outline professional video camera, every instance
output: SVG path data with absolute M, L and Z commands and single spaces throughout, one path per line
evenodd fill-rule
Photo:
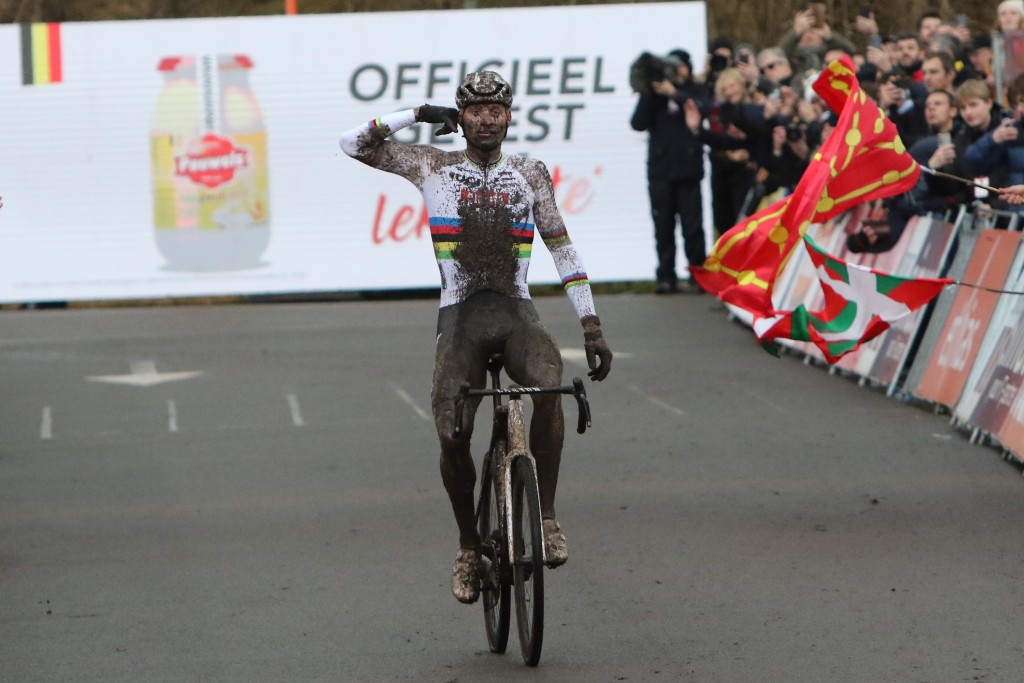
M 682 64 L 681 60 L 672 55 L 660 57 L 648 52 L 644 52 L 631 64 L 629 81 L 631 87 L 635 93 L 650 94 L 651 90 L 650 86 L 652 82 L 667 80 L 675 81 L 678 67 Z

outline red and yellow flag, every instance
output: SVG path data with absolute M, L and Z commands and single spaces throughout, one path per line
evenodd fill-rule
M 22 85 L 33 85 L 59 83 L 63 78 L 61 27 L 60 23 L 34 23 L 20 25 L 22 76 Z
M 811 224 L 824 221 L 866 201 L 905 192 L 915 185 L 921 170 L 907 152 L 893 124 L 859 86 L 851 59 L 844 57 L 827 65 L 812 87 L 840 117 L 835 129 L 813 158 L 792 194 L 746 219 L 720 236 L 702 268 L 692 268 L 693 275 L 706 291 L 717 294 L 722 300 L 761 316 L 772 314 L 772 292 L 775 281 Z

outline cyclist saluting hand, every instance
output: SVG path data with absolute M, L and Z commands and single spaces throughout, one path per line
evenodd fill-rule
M 480 538 L 475 525 L 473 496 L 476 474 L 469 448 L 477 399 L 467 402 L 461 438 L 453 436 L 455 398 L 463 381 L 478 389 L 485 385 L 487 359 L 494 353 L 503 353 L 506 372 L 513 381 L 525 386 L 560 385 L 563 366 L 557 344 L 541 324 L 527 288 L 527 275 L 534 233 L 538 232 L 553 258 L 564 287 L 583 326 L 590 377 L 603 381 L 610 369 L 613 354 L 604 340 L 585 269 L 568 235 L 556 205 L 552 182 L 543 162 L 501 151 L 511 120 L 512 87 L 498 74 L 487 70 L 468 74 L 456 92 L 457 109 L 427 105 L 378 118 L 343 134 L 340 143 L 346 154 L 368 165 L 406 178 L 422 192 L 428 212 L 433 246 L 441 277 L 441 297 L 432 390 L 432 410 L 441 448 L 441 473 L 459 529 L 460 548 L 453 571 L 452 590 L 458 601 L 473 603 L 480 592 Z M 530 428 L 530 448 L 536 460 L 548 566 L 561 566 L 568 558 L 565 539 L 555 518 L 554 502 L 564 431 L 560 396 L 553 394 L 533 395 L 534 415 Z M 453 134 L 461 125 L 466 143 L 465 151 L 447 152 L 428 145 L 402 145 L 387 140 L 388 135 L 417 122 L 442 124 L 435 135 Z

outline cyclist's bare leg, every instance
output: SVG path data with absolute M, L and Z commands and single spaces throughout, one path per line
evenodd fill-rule
M 455 398 L 462 383 L 467 380 L 475 389 L 484 386 L 486 367 L 484 361 L 474 362 L 476 356 L 459 347 L 466 342 L 457 335 L 443 333 L 438 341 L 432 393 L 432 410 L 441 448 L 440 470 L 444 485 L 449 497 L 459 530 L 460 548 L 479 549 L 480 540 L 475 521 L 474 492 L 476 472 L 470 449 L 475 414 L 479 399 L 467 399 L 463 414 L 463 433 L 457 439 L 454 435 L 455 413 Z
M 467 381 L 474 387 L 484 386 L 485 364 L 474 360 L 479 357 L 464 346 L 469 342 L 463 337 L 448 330 L 439 334 L 432 392 L 432 410 L 441 448 L 440 469 L 443 482 L 449 497 L 459 530 L 460 549 L 455 561 L 452 574 L 452 593 L 462 603 L 473 603 L 478 599 L 481 587 L 480 548 L 481 542 L 475 521 L 474 506 L 474 493 L 476 473 L 470 449 L 475 410 L 480 400 L 471 399 L 466 401 L 463 417 L 463 432 L 457 439 L 454 435 L 455 413 L 455 397 L 462 382 Z

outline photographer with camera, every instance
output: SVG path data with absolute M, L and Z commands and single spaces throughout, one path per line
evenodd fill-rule
M 713 92 L 719 75 L 726 69 L 733 67 L 733 46 L 731 40 L 725 36 L 719 36 L 710 43 L 705 63 L 705 70 L 700 79 L 709 92 Z
M 808 140 L 807 124 L 798 116 L 780 116 L 775 119 L 771 137 L 772 149 L 771 153 L 764 161 L 758 173 L 758 180 L 762 187 L 764 196 L 770 196 L 782 189 L 784 195 L 788 195 L 796 185 L 809 165 L 810 147 Z
M 901 138 L 908 148 L 920 139 L 928 134 L 928 125 L 926 120 L 924 101 L 928 93 L 921 84 L 915 82 L 899 71 L 895 70 L 883 76 L 878 88 L 878 105 L 894 123 Z
M 709 95 L 703 85 L 693 82 L 690 54 L 682 50 L 676 50 L 661 58 L 644 52 L 631 67 L 631 84 L 640 97 L 631 119 L 632 129 L 649 133 L 647 168 L 648 186 L 657 252 L 656 293 L 663 294 L 679 291 L 676 269 L 676 244 L 675 235 L 677 218 L 681 228 L 685 256 L 690 264 L 701 265 L 707 256 L 703 224 L 701 181 L 704 176 L 704 154 L 702 140 L 687 125 L 683 107 L 691 101 L 704 116 L 709 110 Z M 692 278 L 687 285 L 691 291 L 701 291 Z

